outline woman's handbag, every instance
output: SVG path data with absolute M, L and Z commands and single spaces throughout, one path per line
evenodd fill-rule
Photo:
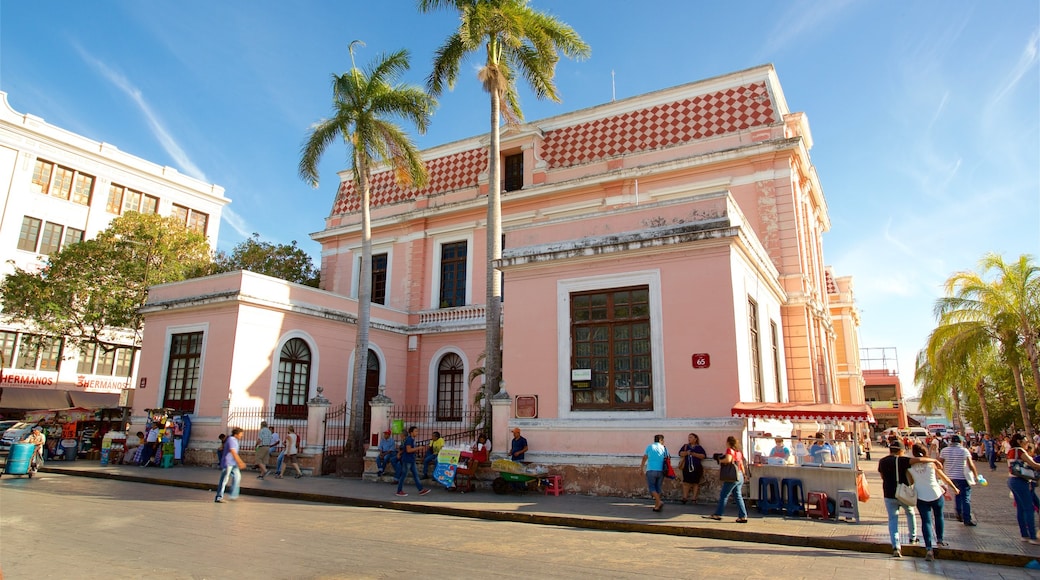
M 720 464 L 719 479 L 723 482 L 734 482 L 738 481 L 737 469 L 736 464 L 732 462 Z
M 917 495 L 915 487 L 910 484 L 901 483 L 897 484 L 895 496 L 898 501 L 904 505 L 909 506 L 916 506 L 917 502 Z
M 1034 469 L 1021 460 L 1012 460 L 1010 466 L 1011 474 L 1016 477 L 1032 481 L 1037 480 L 1037 474 Z
M 670 456 L 666 455 L 664 459 L 664 467 L 665 477 L 669 479 L 676 479 L 676 474 L 672 464 Z

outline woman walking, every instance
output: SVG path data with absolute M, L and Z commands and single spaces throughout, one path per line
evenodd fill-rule
M 739 448 L 735 437 L 729 436 L 727 440 L 727 448 L 724 454 L 718 459 L 720 466 L 720 479 L 722 486 L 720 497 L 715 513 L 707 518 L 715 520 L 721 520 L 730 495 L 734 495 L 738 510 L 738 517 L 735 523 L 747 523 L 747 511 L 742 495 L 743 482 L 746 477 L 744 457 Z
M 699 490 L 703 475 L 703 466 L 701 461 L 706 458 L 706 452 L 700 444 L 698 435 L 691 432 L 688 436 L 688 442 L 680 448 L 679 455 L 682 459 L 682 487 L 683 491 L 681 502 L 685 505 L 692 494 L 692 503 L 697 504 L 699 497 Z
M 947 546 L 943 539 L 944 529 L 943 509 L 944 505 L 944 492 L 939 483 L 940 478 L 948 487 L 949 493 L 954 494 L 958 493 L 957 487 L 942 469 L 937 469 L 934 463 L 925 462 L 912 465 L 908 470 L 908 475 L 914 486 L 917 496 L 917 507 L 921 515 L 922 527 L 925 543 L 927 561 L 933 561 L 935 555 L 934 548 Z M 920 443 L 915 443 L 912 448 L 912 456 L 918 458 L 928 457 L 928 449 Z
M 649 491 L 655 502 L 653 512 L 661 512 L 663 508 L 663 503 L 661 498 L 664 475 L 664 463 L 668 458 L 668 452 L 663 443 L 664 438 L 663 434 L 656 434 L 652 444 L 647 446 L 641 461 L 641 470 L 644 470 Z
M 298 460 L 297 456 L 299 451 L 298 440 L 298 436 L 295 432 L 294 426 L 290 425 L 287 429 L 287 435 L 285 448 L 284 452 L 285 456 L 285 462 L 281 464 L 280 468 L 275 477 L 281 479 L 283 475 L 286 465 L 292 466 L 295 470 L 297 479 L 302 477 L 302 472 L 298 464 Z
M 1008 487 L 1014 496 L 1017 520 L 1022 540 L 1034 544 L 1038 544 L 1034 507 L 1033 493 L 1031 488 L 1032 480 L 1017 476 L 1014 471 L 1017 464 L 1021 463 L 1035 471 L 1040 472 L 1040 465 L 1028 453 L 1024 448 L 1025 435 L 1015 433 L 1010 440 L 1011 449 L 1007 453 L 1007 459 L 1009 471 Z

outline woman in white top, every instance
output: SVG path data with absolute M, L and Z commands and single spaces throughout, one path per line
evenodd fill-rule
M 937 463 L 915 463 L 908 470 L 908 476 L 913 484 L 917 495 L 917 507 L 921 517 L 926 550 L 926 561 L 934 561 L 933 536 L 935 546 L 948 546 L 943 540 L 944 528 L 943 512 L 944 502 L 944 491 L 939 483 L 940 479 L 948 485 L 949 492 L 953 495 L 958 494 L 958 489 Z M 912 446 L 912 455 L 919 458 L 928 456 L 928 451 L 924 445 L 917 443 Z
M 280 471 L 276 474 L 276 478 L 281 479 L 286 465 L 292 466 L 296 472 L 296 478 L 302 477 L 302 472 L 298 464 L 298 444 L 299 440 L 294 428 L 291 424 L 287 429 L 286 446 L 285 452 L 286 456 L 285 460 Z

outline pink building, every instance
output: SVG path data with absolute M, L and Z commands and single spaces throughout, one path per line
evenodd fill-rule
M 506 450 L 510 429 L 520 427 L 532 447 L 526 458 L 564 474 L 568 489 L 599 493 L 631 493 L 643 487 L 638 461 L 654 433 L 664 433 L 675 454 L 688 432 L 698 432 L 709 451 L 721 451 L 726 436 L 744 433 L 744 421 L 730 417 L 737 401 L 863 402 L 843 352 L 838 373 L 837 334 L 854 336 L 856 324 L 835 324 L 834 315 L 855 310 L 851 303 L 831 306 L 821 236 L 830 227 L 824 195 L 808 153 L 813 144 L 805 114 L 790 112 L 773 67 L 763 66 L 505 129 L 502 136 L 505 183 L 503 198 L 503 362 L 504 393 L 496 397 L 490 433 L 497 453 Z M 149 297 L 141 372 L 149 390 L 137 391 L 135 416 L 159 405 L 193 410 L 198 434 L 192 446 L 200 458 L 239 407 L 274 407 L 280 416 L 309 413 L 308 452 L 319 454 L 325 435 L 304 406 L 321 388 L 332 405 L 347 401 L 351 382 L 361 218 L 352 182 L 344 181 L 323 230 L 311 236 L 322 244 L 322 291 L 247 273 L 235 273 L 153 288 Z M 392 404 L 429 405 L 441 420 L 463 416 L 479 385 L 467 381 L 484 347 L 487 138 L 482 135 L 425 151 L 432 182 L 421 190 L 401 189 L 385 171 L 375 177 L 372 196 L 373 298 L 368 400 L 383 386 Z M 395 418 L 390 402 L 379 397 L 372 408 L 370 432 L 377 433 Z M 798 426 L 778 423 L 767 429 L 790 432 Z

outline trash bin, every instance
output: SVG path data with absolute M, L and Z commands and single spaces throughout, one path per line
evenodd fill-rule
M 78 451 L 78 442 L 74 439 L 63 439 L 61 442 L 61 446 L 63 450 L 63 456 L 65 461 L 75 461 Z

